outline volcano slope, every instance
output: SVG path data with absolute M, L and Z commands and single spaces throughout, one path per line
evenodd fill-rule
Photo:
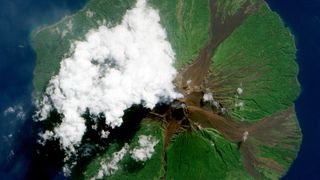
M 71 159 L 71 177 L 89 179 L 233 179 L 278 179 L 286 173 L 298 153 L 302 136 L 295 112 L 293 103 L 299 94 L 300 89 L 297 79 L 298 68 L 295 59 L 296 50 L 294 39 L 277 14 L 271 11 L 265 1 L 255 0 L 211 0 L 207 1 L 185 0 L 149 0 L 148 4 L 159 11 L 161 25 L 166 29 L 168 39 L 175 53 L 175 67 L 179 72 L 174 82 L 178 91 L 183 94 L 183 98 L 176 99 L 169 104 L 160 104 L 151 110 L 137 105 L 127 110 L 123 118 L 124 122 L 120 127 L 113 129 L 104 124 L 103 114 L 93 121 L 89 113 L 85 115 L 87 130 L 80 144 L 76 149 L 78 155 Z M 84 9 L 72 16 L 66 18 L 54 25 L 43 28 L 33 32 L 33 46 L 37 53 L 37 63 L 34 82 L 36 98 L 40 99 L 51 76 L 59 71 L 59 64 L 62 58 L 70 55 L 69 49 L 72 41 L 81 40 L 89 29 L 96 28 L 102 24 L 101 17 L 111 26 L 119 23 L 126 10 L 133 6 L 134 2 L 126 1 L 91 0 Z M 71 19 L 73 23 L 73 29 L 62 37 L 61 33 Z M 101 130 L 110 132 L 108 139 L 100 139 Z M 95 17 L 88 18 L 88 10 L 95 12 Z M 51 33 L 59 28 L 60 33 Z M 52 119 L 43 124 L 53 123 Z

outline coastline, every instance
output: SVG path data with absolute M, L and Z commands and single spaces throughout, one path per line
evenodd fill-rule
M 299 65 L 299 73 L 298 77 L 301 87 L 301 92 L 299 97 L 295 102 L 296 109 L 303 135 L 303 139 L 300 150 L 297 158 L 292 165 L 287 175 L 282 179 L 301 179 L 305 178 L 314 179 L 319 179 L 319 168 L 318 163 L 320 160 L 320 146 L 314 140 L 320 138 L 320 124 L 317 120 L 320 114 L 318 109 L 319 105 L 317 103 L 320 99 L 318 92 L 320 91 L 319 79 L 320 65 L 319 59 L 320 55 L 319 46 L 320 35 L 319 30 L 320 26 L 317 17 L 320 16 L 319 10 L 320 2 L 315 0 L 308 1 L 308 3 L 301 0 L 295 0 L 291 1 L 285 0 L 281 1 L 271 0 L 267 0 L 270 7 L 280 15 L 293 34 L 294 34 L 297 47 L 297 62 Z

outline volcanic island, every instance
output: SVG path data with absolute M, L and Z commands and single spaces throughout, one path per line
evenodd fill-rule
M 165 30 L 167 39 L 175 54 L 174 68 L 178 71 L 172 82 L 180 95 L 166 103 L 158 103 L 152 108 L 146 108 L 143 104 L 134 104 L 125 110 L 120 126 L 113 127 L 105 123 L 107 114 L 92 114 L 89 109 L 81 116 L 85 121 L 86 129 L 81 141 L 74 146 L 71 152 L 65 152 L 66 149 L 52 150 L 51 154 L 59 152 L 62 159 L 58 167 L 66 169 L 65 173 L 73 179 L 278 179 L 286 174 L 298 153 L 302 137 L 295 111 L 294 102 L 301 91 L 297 78 L 298 70 L 294 37 L 278 15 L 270 9 L 264 0 L 149 0 L 145 2 L 148 7 L 155 9 L 160 18 L 159 22 Z M 32 32 L 32 44 L 37 56 L 34 78 L 34 98 L 36 102 L 43 101 L 50 79 L 59 73 L 62 59 L 72 56 L 75 41 L 84 41 L 89 31 L 104 26 L 111 28 L 120 24 L 127 11 L 139 4 L 143 0 L 89 0 L 83 9 L 63 19 L 55 24 L 38 28 Z M 39 121 L 44 131 L 51 132 L 63 121 L 64 114 L 54 107 L 45 120 Z M 55 147 L 63 146 L 60 138 L 55 136 L 44 143 L 43 151 Z M 51 133 L 43 133 L 42 137 Z

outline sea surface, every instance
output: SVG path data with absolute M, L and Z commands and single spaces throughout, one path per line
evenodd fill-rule
M 297 56 L 297 60 L 300 67 L 299 79 L 302 88 L 302 92 L 296 103 L 296 109 L 303 135 L 302 145 L 298 157 L 291 168 L 285 179 L 306 179 L 310 180 L 315 179 L 320 179 L 320 116 L 320 0 L 267 0 L 272 9 L 279 13 L 288 27 L 289 27 L 295 36 L 298 50 Z
M 44 179 L 64 179 L 60 172 L 56 168 L 57 164 L 46 164 L 43 160 L 38 158 L 35 152 L 37 128 L 32 120 L 32 113 L 34 110 L 32 103 L 32 84 L 33 72 L 35 64 L 35 55 L 30 46 L 30 32 L 35 28 L 41 25 L 51 24 L 57 21 L 66 15 L 72 14 L 81 8 L 87 0 L 0 0 L 0 116 L 0 179 L 22 179 L 26 178 L 31 179 L 39 178 Z M 295 36 L 298 50 L 297 58 L 300 68 L 299 79 L 302 89 L 302 94 L 296 102 L 296 108 L 303 134 L 303 141 L 301 149 L 297 159 L 284 179 L 320 179 L 320 146 L 319 142 L 320 136 L 320 36 L 320 0 L 267 0 L 273 10 L 279 13 L 287 25 Z
M 30 34 L 33 29 L 41 25 L 52 24 L 65 16 L 73 13 L 82 8 L 87 0 L 0 0 L 0 95 L 0 179 L 6 180 L 15 179 L 44 179 L 57 177 L 59 180 L 59 175 L 55 169 L 50 167 L 42 167 L 44 163 L 38 163 L 39 159 L 34 154 L 36 143 L 35 139 L 37 131 L 32 120 L 32 113 L 34 110 L 32 103 L 32 86 L 33 72 L 35 64 L 35 54 L 30 45 Z

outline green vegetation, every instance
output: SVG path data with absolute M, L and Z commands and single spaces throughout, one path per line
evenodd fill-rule
M 126 153 L 123 159 L 118 164 L 119 169 L 112 175 L 107 178 L 114 179 L 120 179 L 118 180 L 125 179 L 129 180 L 132 179 L 159 179 L 162 175 L 162 156 L 161 152 L 162 152 L 163 145 L 162 136 L 163 138 L 161 124 L 158 122 L 151 121 L 147 119 L 142 122 L 139 131 L 135 135 L 131 142 L 129 142 L 129 151 L 133 149 L 138 146 L 139 135 L 144 135 L 148 136 L 150 135 L 154 137 L 159 141 L 155 147 L 155 151 L 150 159 L 145 162 L 137 162 L 131 157 L 130 153 Z M 84 174 L 85 179 L 90 179 L 98 174 L 101 167 L 100 162 L 110 159 L 113 153 L 119 151 L 123 146 L 123 144 L 119 144 L 116 142 L 111 144 L 107 151 L 96 158 L 88 165 L 86 170 Z
M 32 34 L 32 44 L 37 56 L 34 80 L 33 79 L 35 98 L 38 99 L 44 90 L 51 77 L 57 73 L 59 69 L 61 60 L 71 55 L 72 51 L 71 44 L 77 40 L 83 40 L 86 34 L 90 30 L 95 29 L 104 24 L 110 27 L 117 25 L 122 19 L 127 9 L 132 8 L 136 1 L 128 0 L 113 1 L 109 0 L 91 0 L 84 8 L 75 14 L 67 17 L 53 25 L 34 30 Z M 166 1 L 150 0 L 149 4 L 159 9 L 162 25 L 167 29 L 168 39 L 172 45 L 176 53 L 176 67 L 180 68 L 189 63 L 198 56 L 200 48 L 206 43 L 208 36 L 209 18 L 210 14 L 207 1 L 190 1 L 178 0 Z
M 274 164 L 278 164 L 277 170 L 273 170 L 269 168 L 262 166 L 258 167 L 259 171 L 263 173 L 267 178 L 274 179 L 274 177 L 278 178 L 288 171 L 288 169 L 293 162 L 296 157 L 297 153 L 301 143 L 301 133 L 297 119 L 296 115 L 291 113 L 292 114 L 286 114 L 286 117 L 279 117 L 283 119 L 288 119 L 282 124 L 282 128 L 274 127 L 280 129 L 280 132 L 276 132 L 277 130 L 272 129 L 272 127 L 269 128 L 269 138 L 272 143 L 266 143 L 266 141 L 258 138 L 255 139 L 255 143 L 258 148 L 258 155 L 262 163 L 270 163 L 270 161 L 266 161 L 266 159 L 273 159 L 271 162 Z M 287 130 L 291 130 L 288 132 Z
M 179 69 L 190 63 L 199 55 L 200 49 L 204 46 L 208 39 L 209 22 L 210 18 L 210 11 L 209 6 L 207 0 L 165 0 L 150 0 L 149 3 L 157 9 L 159 9 L 159 13 L 161 18 L 161 22 L 167 31 L 168 39 L 172 46 L 176 54 L 176 68 Z
M 233 179 L 235 176 L 243 179 L 248 179 L 249 177 L 243 167 L 237 145 L 231 143 L 226 140 L 216 132 L 212 130 L 201 130 L 203 131 L 191 132 L 193 133 L 188 132 L 178 135 L 169 147 L 167 151 L 167 179 L 183 180 L 186 179 Z
M 221 100 L 226 108 L 231 111 L 233 117 L 245 121 L 253 122 L 274 113 L 292 106 L 299 93 L 299 86 L 296 78 L 298 70 L 295 60 L 295 56 L 296 50 L 294 40 L 288 29 L 283 24 L 278 15 L 273 13 L 265 4 L 257 14 L 253 15 L 228 38 L 220 46 L 217 50 L 213 58 L 213 62 L 211 67 L 213 87 L 219 91 L 215 93 L 217 99 Z M 236 92 L 237 88 L 241 88 L 244 92 L 238 96 Z
M 285 174 L 293 161 L 296 157 L 301 141 L 301 133 L 298 122 L 296 118 L 294 110 L 289 111 L 300 92 L 300 88 L 297 79 L 298 69 L 295 59 L 296 49 L 294 39 L 288 28 L 286 28 L 278 15 L 270 10 L 267 5 L 263 5 L 257 13 L 252 15 L 225 40 L 217 49 L 212 59 L 209 81 L 215 99 L 221 102 L 233 119 L 252 123 L 259 121 L 261 122 L 249 136 L 249 140 L 254 146 L 244 150 L 253 154 L 255 161 L 254 167 L 263 178 L 270 179 L 277 179 Z
M 212 59 L 208 83 L 213 93 L 214 99 L 218 101 L 226 108 L 232 119 L 251 123 L 260 122 L 265 118 L 275 119 L 280 117 L 274 114 L 286 110 L 293 105 L 300 91 L 299 85 L 296 78 L 298 69 L 295 59 L 296 48 L 294 44 L 294 39 L 277 14 L 271 11 L 267 5 L 263 5 L 259 11 L 251 16 L 224 41 L 217 48 Z M 240 146 L 229 141 L 214 129 L 204 129 L 197 131 L 186 131 L 175 135 L 167 150 L 163 152 L 164 129 L 161 123 L 154 120 L 144 119 L 141 124 L 140 129 L 128 143 L 128 151 L 118 165 L 119 169 L 113 174 L 107 177 L 111 179 L 159 179 L 163 177 L 170 179 L 251 179 L 244 167 Z M 112 27 L 118 24 L 127 10 L 133 6 L 136 1 L 126 0 L 91 0 L 84 8 L 74 15 L 65 18 L 56 24 L 35 30 L 32 35 L 32 43 L 37 55 L 37 61 L 34 79 L 35 97 L 39 99 L 51 77 L 58 72 L 61 60 L 72 54 L 72 43 L 78 40 L 83 40 L 87 31 L 98 28 L 102 24 Z M 149 0 L 149 4 L 158 10 L 161 18 L 161 23 L 167 32 L 168 38 L 176 54 L 176 68 L 180 70 L 195 59 L 208 40 L 210 14 L 208 0 Z M 254 167 L 267 179 L 276 179 L 282 176 L 287 170 L 296 156 L 301 140 L 301 133 L 294 111 L 287 113 L 288 121 L 283 121 L 286 132 L 281 134 L 281 130 L 271 127 L 266 132 L 276 141 L 263 141 L 264 135 L 259 136 L 259 132 L 250 132 L 248 142 L 256 148 L 252 155 L 260 161 L 259 167 Z M 130 151 L 138 146 L 139 135 L 151 135 L 159 140 L 152 158 L 143 163 L 137 162 L 130 156 Z M 110 144 L 106 151 L 96 156 L 88 165 L 84 174 L 84 179 L 90 179 L 98 174 L 102 162 L 110 159 L 113 153 L 117 152 L 123 148 L 126 143 L 114 141 Z M 218 13 L 222 13 L 222 21 L 228 16 L 233 16 L 246 3 L 255 3 L 259 0 L 217 0 Z M 268 168 L 267 163 L 279 165 L 279 171 Z M 266 123 L 261 126 L 265 128 Z
M 32 46 L 36 52 L 37 58 L 33 81 L 35 98 L 38 99 L 44 91 L 47 84 L 53 75 L 55 75 L 59 70 L 61 60 L 71 55 L 72 51 L 71 44 L 77 40 L 83 40 L 86 34 L 89 30 L 98 28 L 102 24 L 108 25 L 110 27 L 114 26 L 120 22 L 127 9 L 131 8 L 136 2 L 132 0 L 119 0 L 115 1 L 95 0 L 91 0 L 84 8 L 74 15 L 65 17 L 64 19 L 53 25 L 43 27 L 32 32 Z
M 217 0 L 218 12 L 219 13 L 221 14 L 222 20 L 224 20 L 226 16 L 231 16 L 235 15 L 242 6 L 246 3 L 254 4 L 255 3 L 259 2 L 259 0 L 227 0 L 229 1 L 223 0 Z

